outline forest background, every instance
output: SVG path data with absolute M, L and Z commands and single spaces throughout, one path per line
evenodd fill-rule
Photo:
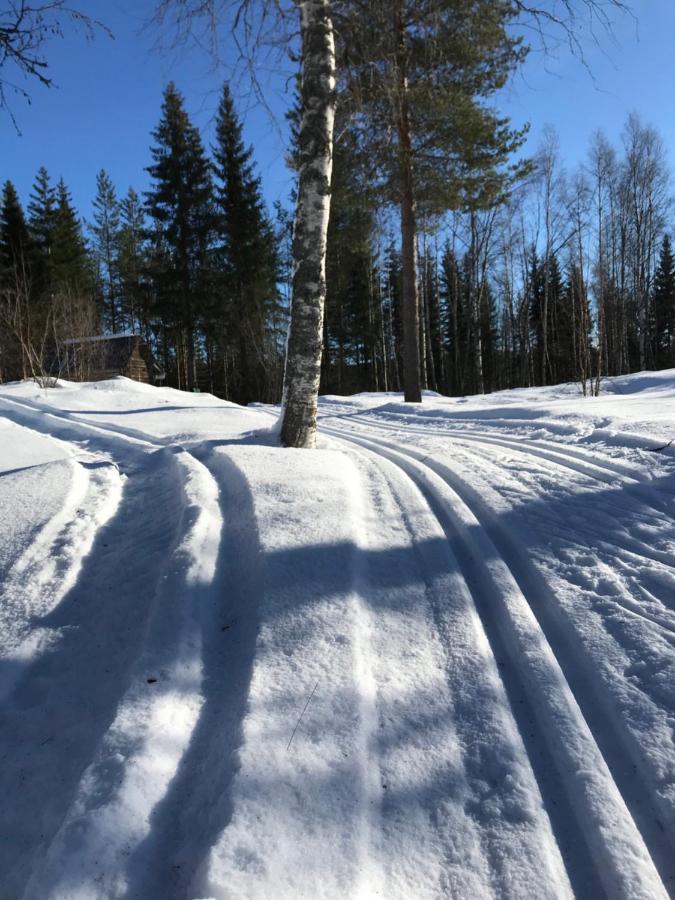
M 292 64 L 285 78 L 275 74 L 275 118 L 251 154 L 241 125 L 252 99 L 238 94 L 238 111 L 227 88 L 206 89 L 176 53 L 173 65 L 201 99 L 195 115 L 175 87 L 166 88 L 163 107 L 144 128 L 153 128 L 134 190 L 106 175 L 105 166 L 118 173 L 131 139 L 144 129 L 130 100 L 130 133 L 124 134 L 126 120 L 117 118 L 109 136 L 94 134 L 104 169 L 98 171 L 91 210 L 82 209 L 85 173 L 79 161 L 74 203 L 67 184 L 41 169 L 27 188 L 27 168 L 38 151 L 50 169 L 54 130 L 54 92 L 50 92 L 45 139 L 32 141 L 30 153 L 11 154 L 29 140 L 9 132 L 0 175 L 5 177 L 0 224 L 4 283 L 16 278 L 18 257 L 25 275 L 20 306 L 5 307 L 0 368 L 4 379 L 26 374 L 37 364 L 21 345 L 27 326 L 38 357 L 55 343 L 103 332 L 135 331 L 148 338 L 174 386 L 205 389 L 239 402 L 279 400 L 288 303 L 292 177 L 278 174 L 293 108 Z M 420 208 L 418 252 L 423 386 L 454 394 L 576 379 L 586 386 L 600 375 L 673 365 L 675 279 L 669 237 L 671 232 L 669 116 L 656 116 L 655 124 L 625 111 L 618 129 L 616 94 L 604 94 L 593 44 L 586 49 L 592 77 L 561 48 L 531 60 L 494 102 L 518 124 L 537 115 L 532 139 L 519 151 L 532 165 L 505 201 L 483 209 L 457 210 L 442 216 Z M 328 252 L 323 393 L 401 388 L 400 258 L 395 220 L 345 127 L 338 127 Z M 660 18 L 638 17 L 643 36 L 639 73 L 634 71 L 635 20 L 621 21 L 612 53 L 613 88 L 627 76 L 642 86 L 640 109 L 651 113 L 667 78 L 644 82 L 656 60 L 650 41 L 664 30 L 665 5 Z M 190 184 L 187 245 L 177 255 L 170 211 L 171 184 Z M 597 99 L 614 110 L 610 139 L 587 125 Z M 579 85 L 579 77 L 587 81 L 575 108 L 555 109 L 558 91 Z M 179 166 L 168 170 L 164 148 L 180 134 L 186 149 Z M 35 134 L 34 111 L 20 109 L 18 124 Z M 557 128 L 542 127 L 541 102 L 545 99 Z M 530 80 L 541 67 L 554 71 L 535 76 L 546 80 L 545 97 Z M 99 39 L 95 46 L 105 68 L 112 50 Z M 177 282 L 191 299 L 188 307 L 175 295 Z

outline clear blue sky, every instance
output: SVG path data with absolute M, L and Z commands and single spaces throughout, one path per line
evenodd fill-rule
M 38 167 L 45 164 L 54 180 L 63 175 L 81 215 L 90 218 L 97 171 L 105 167 L 122 195 L 130 184 L 140 191 L 147 187 L 150 133 L 158 122 L 163 87 L 172 79 L 185 96 L 189 112 L 208 143 L 218 91 L 225 73 L 213 71 L 205 55 L 153 52 L 154 33 L 141 30 L 155 3 L 151 0 L 82 0 L 76 5 L 105 22 L 114 34 L 114 41 L 102 34 L 91 44 L 69 31 L 65 39 L 52 42 L 46 50 L 58 88 L 50 91 L 31 84 L 32 106 L 17 98 L 13 107 L 23 135 L 17 136 L 7 115 L 0 118 L 0 180 L 11 178 L 25 203 Z M 602 36 L 602 47 L 587 46 L 587 59 L 593 78 L 565 48 L 550 57 L 534 51 L 503 97 L 502 110 L 512 116 L 515 124 L 532 123 L 528 149 L 533 151 L 546 123 L 559 130 L 562 154 L 569 167 L 584 158 L 592 131 L 601 128 L 617 144 L 628 112 L 637 111 L 645 122 L 655 125 L 664 138 L 675 171 L 675 0 L 637 0 L 631 4 L 638 22 L 627 16 L 617 16 L 614 41 Z M 282 79 L 269 90 L 270 105 L 277 113 L 276 127 L 265 110 L 241 97 L 240 111 L 245 114 L 245 138 L 253 144 L 267 200 L 286 200 L 291 179 L 284 165 L 283 110 L 288 95 Z

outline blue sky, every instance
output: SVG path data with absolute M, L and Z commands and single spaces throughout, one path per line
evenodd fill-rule
M 162 90 L 171 79 L 186 96 L 187 109 L 209 143 L 218 91 L 226 72 L 214 70 L 206 56 L 195 53 L 161 53 L 152 49 L 156 34 L 141 27 L 154 6 L 154 0 L 81 0 L 79 7 L 104 21 L 114 33 L 114 40 L 102 34 L 89 45 L 73 32 L 46 47 L 52 75 L 60 87 L 53 91 L 31 85 L 32 103 L 29 107 L 18 98 L 12 105 L 23 135 L 17 136 L 7 115 L 0 118 L 0 180 L 11 178 L 25 203 L 38 167 L 45 164 L 54 180 L 63 175 L 81 215 L 90 218 L 97 171 L 105 167 L 122 195 L 130 184 L 140 191 L 147 187 L 150 135 L 159 118 Z M 601 48 L 588 44 L 585 55 L 593 77 L 564 47 L 550 56 L 535 51 L 500 99 L 500 108 L 519 125 L 529 120 L 532 126 L 527 151 L 533 152 L 546 124 L 554 125 L 559 132 L 562 155 L 569 167 L 584 159 L 591 134 L 600 127 L 617 144 L 627 115 L 634 110 L 662 133 L 675 171 L 675 110 L 672 102 L 675 85 L 675 2 L 671 0 L 638 0 L 631 5 L 636 17 L 616 16 L 613 40 L 603 35 Z M 239 107 L 245 118 L 245 138 L 252 143 L 268 202 L 286 200 L 291 179 L 284 165 L 284 108 L 288 98 L 283 78 L 267 82 L 269 104 L 276 113 L 276 122 L 241 91 Z

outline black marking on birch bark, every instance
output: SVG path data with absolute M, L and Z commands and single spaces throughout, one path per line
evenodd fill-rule
M 335 55 L 329 0 L 300 0 L 302 55 L 302 78 L 301 93 L 303 113 L 299 133 L 299 171 L 298 194 L 293 240 L 294 271 L 292 293 L 291 319 L 288 337 L 282 406 L 281 441 L 284 446 L 311 448 L 315 446 L 317 405 L 320 371 L 325 293 L 325 258 L 331 182 L 333 127 L 335 104 Z

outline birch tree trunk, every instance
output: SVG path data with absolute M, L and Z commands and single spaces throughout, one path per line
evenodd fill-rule
M 335 104 L 335 51 L 329 0 L 299 0 L 301 23 L 302 71 L 301 97 L 302 113 L 299 135 L 299 181 L 292 250 L 294 267 L 291 310 L 284 378 L 281 419 L 281 441 L 284 446 L 306 448 L 315 447 L 317 406 L 321 364 L 323 323 L 326 288 L 325 277 L 326 241 L 329 214 Z

